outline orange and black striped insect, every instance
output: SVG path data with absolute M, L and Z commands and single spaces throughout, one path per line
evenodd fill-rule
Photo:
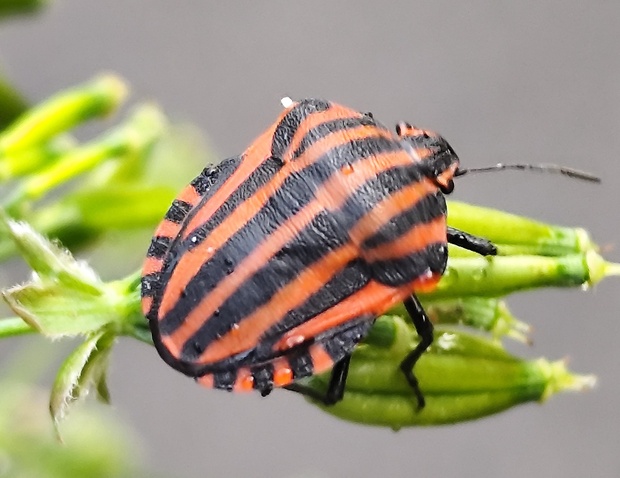
M 440 135 L 401 122 L 394 135 L 371 116 L 327 101 L 309 99 L 288 104 L 276 122 L 241 155 L 204 170 L 177 197 L 153 236 L 142 274 L 142 304 L 159 354 L 169 365 L 204 385 L 234 391 L 257 390 L 265 396 L 275 387 L 285 387 L 333 404 L 343 397 L 351 351 L 368 332 L 376 318 L 394 304 L 403 300 L 420 337 L 420 342 L 402 361 L 401 367 L 421 407 L 425 404 L 412 368 L 433 340 L 433 327 L 414 292 L 433 290 L 445 269 L 449 242 L 486 256 L 497 253 L 492 243 L 446 226 L 445 194 L 452 192 L 454 176 L 465 174 L 454 151 Z M 294 381 L 333 368 L 327 395 L 321 396 Z

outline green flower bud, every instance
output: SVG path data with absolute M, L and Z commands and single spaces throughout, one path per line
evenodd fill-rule
M 620 274 L 620 266 L 606 262 L 594 249 L 587 252 L 555 257 L 521 255 L 517 256 L 469 257 L 458 257 L 449 259 L 447 268 L 436 290 L 419 296 L 426 298 L 441 299 L 475 296 L 484 297 L 500 297 L 516 291 L 548 286 L 563 287 L 593 285 L 606 276 Z
M 419 411 L 417 401 L 400 368 L 400 362 L 416 345 L 417 337 L 412 326 L 406 324 L 403 318 L 395 316 L 383 316 L 376 322 L 384 338 L 388 328 L 392 327 L 394 340 L 389 347 L 385 341 L 379 346 L 374 338 L 367 340 L 354 351 L 350 366 L 346 389 L 343 400 L 332 407 L 313 402 L 326 412 L 343 419 L 370 425 L 386 426 L 396 429 L 407 426 L 448 424 L 483 417 L 528 401 L 542 401 L 556 392 L 589 388 L 594 384 L 594 377 L 573 375 L 567 371 L 563 362 L 549 362 L 544 359 L 529 361 L 519 359 L 509 354 L 496 342 L 480 337 L 438 328 L 433 346 L 416 364 L 415 372 L 426 400 L 426 406 Z M 325 391 L 329 378 L 329 373 L 308 379 L 305 383 L 318 391 Z
M 12 207 L 25 199 L 36 200 L 52 189 L 69 180 L 94 168 L 104 161 L 113 159 L 127 155 L 134 155 L 146 148 L 150 147 L 157 137 L 162 133 L 165 123 L 163 116 L 157 109 L 148 105 L 136 109 L 133 115 L 123 124 L 98 139 L 74 149 L 46 168 L 32 175 L 20 185 L 14 194 L 7 207 Z
M 452 201 L 448 201 L 448 225 L 488 239 L 497 245 L 500 255 L 534 255 L 557 256 L 589 251 L 598 249 L 591 239 L 587 231 L 581 228 L 570 228 L 546 224 L 524 217 L 493 209 Z M 455 247 L 452 256 L 472 255 L 468 251 Z
M 424 309 L 435 324 L 453 324 L 466 326 L 489 332 L 496 338 L 507 336 L 522 342 L 529 343 L 530 325 L 516 319 L 510 312 L 505 302 L 496 298 L 472 297 L 439 300 L 433 298 L 432 293 L 423 301 Z M 404 317 L 408 316 L 403 304 L 398 304 L 388 311 L 386 315 L 399 315 Z
M 0 158 L 16 153 L 41 144 L 81 123 L 95 117 L 107 115 L 119 106 L 127 95 L 127 86 L 119 77 L 112 75 L 104 75 L 90 82 L 57 94 L 25 113 L 8 128 L 0 134 Z

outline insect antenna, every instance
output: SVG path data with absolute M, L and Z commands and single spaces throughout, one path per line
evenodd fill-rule
M 597 183 L 601 182 L 600 178 L 590 173 L 575 169 L 552 164 L 508 164 L 498 163 L 498 164 L 486 167 L 465 169 L 457 169 L 454 175 L 456 177 L 471 173 L 488 172 L 507 170 L 527 170 L 560 174 L 564 175 L 571 178 Z

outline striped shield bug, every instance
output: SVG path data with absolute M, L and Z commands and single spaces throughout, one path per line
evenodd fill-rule
M 233 391 L 257 390 L 265 396 L 275 387 L 284 387 L 333 404 L 342 398 L 352 350 L 368 332 L 375 319 L 393 305 L 403 301 L 419 335 L 420 343 L 403 359 L 401 367 L 421 408 L 425 402 L 412 368 L 433 340 L 433 326 L 414 293 L 433 290 L 446 268 L 449 242 L 486 256 L 496 254 L 496 247 L 486 240 L 446 226 L 446 195 L 453 191 L 453 178 L 468 171 L 459 168 L 459 158 L 440 135 L 400 122 L 394 134 L 369 115 L 327 101 L 308 99 L 297 102 L 287 101 L 279 119 L 240 155 L 203 170 L 176 198 L 152 238 L 142 276 L 142 309 L 149 321 L 156 349 L 169 365 L 206 386 Z M 322 397 L 294 381 L 333 368 L 328 392 Z M 492 169 L 523 167 L 498 165 Z

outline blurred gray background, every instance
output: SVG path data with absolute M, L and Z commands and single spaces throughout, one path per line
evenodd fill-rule
M 279 114 L 281 97 L 325 97 L 373 114 L 387 125 L 401 119 L 442 132 L 467 166 L 484 166 L 500 161 L 558 162 L 598 173 L 606 182 L 598 187 L 553 176 L 511 173 L 464 178 L 458 182 L 455 198 L 530 215 L 555 223 L 586 226 L 601 244 L 610 246 L 606 257 L 619 261 L 620 200 L 620 3 L 613 1 L 570 2 L 529 0 L 518 2 L 311 1 L 216 2 L 145 0 L 57 0 L 39 16 L 0 24 L 0 59 L 10 77 L 35 101 L 104 70 L 116 71 L 131 82 L 134 98 L 156 98 L 171 117 L 194 122 L 204 129 L 221 158 L 241 152 Z M 129 340 L 120 342 L 113 356 L 110 384 L 115 410 L 138 430 L 153 468 L 172 477 L 358 477 L 469 476 L 602 477 L 620 476 L 619 283 L 611 278 L 592 291 L 548 290 L 520 295 L 509 301 L 515 313 L 535 325 L 534 347 L 512 347 L 523 356 L 570 357 L 573 370 L 598 374 L 600 385 L 591 393 L 558 396 L 543 405 L 527 405 L 485 420 L 441 428 L 390 430 L 357 426 L 329 417 L 288 392 L 277 391 L 266 399 L 203 389 L 163 364 L 153 349 Z

